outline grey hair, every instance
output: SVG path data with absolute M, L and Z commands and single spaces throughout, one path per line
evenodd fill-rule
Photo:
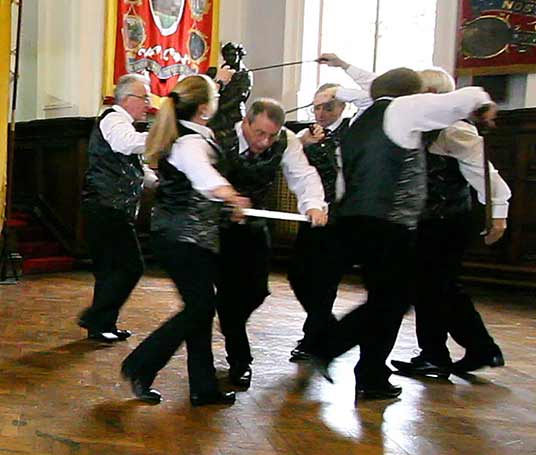
M 283 106 L 277 101 L 273 99 L 269 98 L 257 98 L 252 104 L 247 111 L 246 118 L 251 124 L 259 114 L 265 113 L 270 121 L 281 127 L 285 122 L 285 114 Z
M 331 88 L 337 88 L 341 87 L 341 85 L 336 83 L 324 83 L 318 87 L 314 95 L 314 97 L 315 97 L 324 91 Z M 342 100 L 335 98 L 332 100 L 336 102 L 334 103 L 337 103 L 342 106 L 346 106 L 346 102 Z
M 341 85 L 336 83 L 324 83 L 318 87 L 315 93 L 315 96 L 324 91 L 330 88 L 337 88 L 341 87 Z
M 443 69 L 438 67 L 423 70 L 418 73 L 423 83 L 423 89 L 425 92 L 446 93 L 451 92 L 455 90 L 455 82 L 452 76 L 448 72 Z
M 136 82 L 140 82 L 145 85 L 149 85 L 149 80 L 145 77 L 139 74 L 135 73 L 130 73 L 122 76 L 118 79 L 114 92 L 115 103 L 120 103 L 129 93 L 132 85 Z

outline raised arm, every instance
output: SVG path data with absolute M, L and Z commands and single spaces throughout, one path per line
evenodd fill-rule
M 356 67 L 339 58 L 336 54 L 330 53 L 324 53 L 319 56 L 318 61 L 320 64 L 324 64 L 331 67 L 340 67 L 349 75 L 360 88 L 339 87 L 329 93 L 332 97 L 345 102 L 350 102 L 360 108 L 368 107 L 372 102 L 369 92 L 371 83 L 377 76 L 375 73 Z
M 458 120 L 470 117 L 472 113 L 482 106 L 492 102 L 488 94 L 482 89 L 478 87 L 468 87 L 444 94 L 419 94 L 395 98 L 387 108 L 384 119 L 384 131 L 392 141 L 404 148 L 412 149 L 420 147 L 422 132 L 446 128 Z

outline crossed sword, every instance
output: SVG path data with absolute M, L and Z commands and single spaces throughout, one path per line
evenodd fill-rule
M 482 235 L 488 234 L 492 227 L 492 214 L 491 191 L 491 181 L 489 167 L 490 161 L 485 139 L 484 140 L 483 155 L 485 194 L 485 225 Z M 295 213 L 254 209 L 242 209 L 245 216 L 291 221 L 311 222 L 308 216 Z M 247 70 L 250 71 L 256 71 L 306 63 L 319 62 L 319 59 L 309 60 L 283 63 L 279 64 L 264 66 Z M 305 108 L 310 107 L 313 103 L 291 109 L 285 112 L 290 113 Z
M 483 162 L 484 168 L 485 198 L 485 225 L 482 235 L 487 235 L 490 231 L 492 227 L 492 213 L 491 190 L 491 181 L 489 167 L 489 153 L 484 142 Z M 289 221 L 310 222 L 310 220 L 308 216 L 300 214 L 280 211 L 276 211 L 257 209 L 247 208 L 242 210 L 245 216 Z

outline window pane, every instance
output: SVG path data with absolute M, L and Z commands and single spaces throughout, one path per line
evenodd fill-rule
M 436 14 L 436 0 L 380 0 L 380 18 L 378 51 L 376 72 L 381 73 L 393 68 L 404 66 L 414 69 L 422 69 L 433 66 L 432 59 L 433 55 Z
M 330 52 L 338 55 L 349 63 L 367 70 L 373 70 L 375 28 L 377 0 L 306 0 L 305 5 L 303 52 L 304 60 L 313 59 L 318 55 L 319 39 L 321 52 Z M 436 16 L 436 0 L 380 0 L 380 17 L 376 67 L 376 72 L 380 74 L 389 69 L 402 66 L 418 69 L 432 66 Z M 354 87 L 353 81 L 340 68 L 332 68 L 322 65 L 318 68 L 313 63 L 302 65 L 302 80 L 298 95 L 299 105 L 304 105 L 310 102 L 318 85 L 328 82 L 338 83 L 344 86 Z M 302 120 L 313 118 L 308 110 L 300 110 L 297 117 Z M 318 16 L 322 15 L 320 28 Z
M 374 38 L 376 11 L 376 0 L 324 0 L 321 40 L 321 51 L 335 53 L 349 63 L 364 69 L 372 70 L 374 47 Z M 320 83 L 330 82 L 339 83 L 347 86 L 352 83 L 341 69 L 328 67 L 323 65 L 320 72 Z
M 316 32 L 320 39 L 320 52 L 334 53 L 347 62 L 362 68 L 371 70 L 373 63 L 375 18 L 376 14 L 376 0 L 324 0 L 322 10 L 318 0 L 307 0 L 305 6 L 305 18 L 304 23 L 306 30 L 304 34 L 303 53 L 304 59 L 316 58 L 318 54 L 318 39 L 311 36 L 312 31 L 316 25 Z M 318 68 L 310 64 L 302 66 L 302 81 L 298 97 L 300 105 L 304 105 L 312 101 L 313 95 L 319 85 L 329 82 L 351 87 L 356 86 L 341 68 L 332 68 L 322 65 Z M 298 111 L 298 120 L 312 120 L 314 116 L 306 109 Z M 322 13 L 321 30 L 318 30 L 318 15 Z
M 304 7 L 304 15 L 302 53 L 302 59 L 306 61 L 318 58 L 319 40 L 320 38 L 319 34 L 320 22 L 321 0 L 307 0 Z M 306 63 L 301 66 L 301 79 L 300 88 L 297 95 L 298 106 L 304 106 L 311 102 L 313 95 L 318 83 L 318 71 L 317 64 L 313 63 Z M 303 121 L 309 121 L 311 117 L 309 109 L 301 109 L 296 112 L 297 119 Z

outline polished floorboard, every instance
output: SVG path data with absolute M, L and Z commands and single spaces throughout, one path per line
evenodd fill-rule
M 85 332 L 75 324 L 77 314 L 89 303 L 92 293 L 92 274 L 81 272 L 26 277 L 15 286 L 0 286 L 0 454 L 67 455 L 196 455 L 296 454 L 487 455 L 536 454 L 536 299 L 530 291 L 472 288 L 482 316 L 505 354 L 507 367 L 477 371 L 474 375 L 443 380 L 391 377 L 404 388 L 399 400 L 354 402 L 352 368 L 358 356 L 358 348 L 349 352 L 334 364 L 334 385 L 318 377 L 308 378 L 298 365 L 288 362 L 289 352 L 299 337 L 304 316 L 283 275 L 274 274 L 271 281 L 272 295 L 250 320 L 249 330 L 255 358 L 252 388 L 239 394 L 233 407 L 210 406 L 191 409 L 188 399 L 185 352 L 182 347 L 154 383 L 166 400 L 158 406 L 144 405 L 133 399 L 128 385 L 119 376 L 119 363 L 146 335 L 181 306 L 171 282 L 159 272 L 146 273 L 123 310 L 120 325 L 136 332 L 126 343 L 108 346 L 85 340 Z M 413 314 L 406 315 L 392 358 L 409 359 L 415 351 Z M 344 282 L 335 307 L 339 316 L 366 297 L 358 283 Z M 214 341 L 216 366 L 226 388 L 226 364 L 222 338 L 216 326 Z M 453 356 L 460 357 L 464 351 L 452 344 Z

